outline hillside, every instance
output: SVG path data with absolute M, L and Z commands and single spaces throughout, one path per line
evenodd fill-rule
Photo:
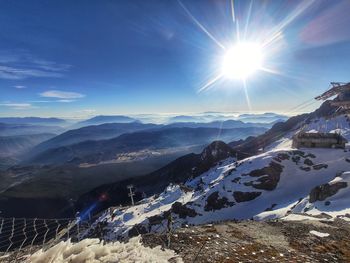
M 160 193 L 171 183 L 181 183 L 189 179 L 197 176 L 208 170 L 216 163 L 226 158 L 236 156 L 236 153 L 227 145 L 220 141 L 215 141 L 209 145 L 199 154 L 190 153 L 177 159 L 157 170 L 148 174 L 125 180 L 118 181 L 97 187 L 86 193 L 79 198 L 76 203 L 77 210 L 82 211 L 89 207 L 91 203 L 97 203 L 96 207 L 89 212 L 95 214 L 111 206 L 122 205 L 127 205 L 130 201 L 127 190 L 127 185 L 133 184 L 135 188 L 135 200 L 140 200 L 143 193 L 150 195 Z M 243 158 L 239 153 L 238 157 Z M 106 198 L 101 198 L 102 195 Z
M 32 154 L 37 154 L 40 152 L 47 150 L 51 148 L 56 148 L 67 145 L 74 144 L 84 141 L 95 140 L 100 140 L 113 138 L 125 133 L 148 129 L 155 128 L 159 125 L 151 124 L 144 124 L 137 122 L 131 122 L 129 123 L 108 123 L 97 125 L 88 126 L 77 129 L 70 130 L 40 144 L 32 150 Z
M 123 154 L 133 152 L 138 152 L 144 150 L 172 149 L 178 147 L 201 146 L 216 140 L 230 141 L 245 138 L 252 135 L 257 135 L 263 133 L 266 128 L 251 128 L 222 129 L 210 128 L 172 128 L 156 130 L 142 131 L 123 134 L 117 137 L 108 140 L 88 141 L 47 150 L 37 155 L 32 156 L 24 163 L 54 164 L 71 163 L 80 164 L 84 163 L 95 164 L 105 161 L 118 159 L 118 154 Z
M 166 190 L 158 196 L 152 196 L 135 206 L 104 214 L 97 222 L 107 222 L 106 231 L 106 238 L 113 239 L 123 236 L 133 235 L 136 229 L 143 232 L 163 230 L 171 213 L 176 228 L 188 223 L 195 225 L 225 220 L 240 220 L 247 219 L 264 220 L 272 218 L 285 218 L 289 220 L 296 218 L 316 218 L 320 217 L 327 221 L 338 217 L 348 221 L 349 206 L 346 201 L 349 195 L 350 188 L 348 184 L 350 168 L 350 149 L 320 149 L 316 148 L 292 149 L 292 135 L 302 129 L 306 132 L 322 129 L 323 132 L 333 132 L 341 130 L 342 135 L 350 140 L 350 127 L 348 115 L 333 115 L 325 108 L 329 109 L 327 103 L 313 113 L 292 118 L 282 126 L 284 132 L 265 146 L 265 152 L 237 161 L 230 158 L 214 166 L 208 171 L 192 179 L 187 180 L 183 186 L 177 185 L 168 186 Z M 270 135 L 278 128 L 274 127 L 262 136 Z
M 45 141 L 55 136 L 54 134 L 46 133 L 42 134 L 23 135 L 11 136 L 0 136 L 0 147 L 1 151 L 0 156 L 4 157 L 17 156 L 28 151 L 29 150 L 33 147 L 44 141 Z

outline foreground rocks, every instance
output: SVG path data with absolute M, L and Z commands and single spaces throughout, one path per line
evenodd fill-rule
M 174 250 L 183 258 L 184 262 L 290 262 L 350 262 L 350 223 L 337 219 L 333 222 L 329 221 L 280 221 L 258 222 L 254 221 L 226 222 L 214 225 L 210 224 L 201 226 L 192 226 L 179 229 L 175 231 L 170 235 L 162 234 L 147 234 L 143 235 L 143 241 L 145 245 L 152 246 L 160 245 L 167 248 L 170 236 L 170 248 Z M 326 237 L 320 237 L 312 233 L 330 234 Z

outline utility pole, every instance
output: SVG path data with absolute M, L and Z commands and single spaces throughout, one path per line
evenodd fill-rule
M 135 194 L 133 191 L 134 186 L 132 185 L 128 185 L 127 187 L 129 190 L 129 194 L 128 195 L 131 199 L 132 206 L 134 206 L 134 201 L 133 197 Z

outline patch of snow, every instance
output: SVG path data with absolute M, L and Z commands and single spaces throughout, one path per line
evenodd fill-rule
M 152 248 L 143 246 L 140 241 L 140 237 L 131 238 L 127 243 L 118 242 L 108 243 L 104 243 L 98 239 L 85 239 L 77 243 L 72 243 L 70 240 L 61 242 L 47 250 L 40 250 L 29 256 L 29 262 L 34 263 L 63 263 L 68 262 L 72 263 L 91 262 L 122 262 L 129 263 L 134 262 L 165 263 L 172 259 L 179 263 L 184 261 L 177 256 L 174 251 L 168 249 L 162 250 L 160 246 Z
M 313 230 L 309 231 L 309 233 L 322 238 L 323 237 L 327 237 L 331 234 L 328 233 L 324 233 Z
M 306 215 L 300 214 L 290 214 L 284 217 L 281 217 L 281 220 L 286 221 L 304 221 L 308 220 L 313 221 L 332 221 L 332 219 L 327 219 L 314 217 Z

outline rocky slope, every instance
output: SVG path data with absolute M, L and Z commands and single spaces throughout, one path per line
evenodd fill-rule
M 220 141 L 215 141 L 209 145 L 199 154 L 192 153 L 181 157 L 177 159 L 165 166 L 151 173 L 133 178 L 125 180 L 118 181 L 114 183 L 102 185 L 86 193 L 79 198 L 76 203 L 76 210 L 83 211 L 89 207 L 92 203 L 97 204 L 93 211 L 89 211 L 92 213 L 96 213 L 111 206 L 122 205 L 127 205 L 130 201 L 128 194 L 127 185 L 132 184 L 135 188 L 135 200 L 140 200 L 143 194 L 151 195 L 162 192 L 170 183 L 175 184 L 179 184 L 189 179 L 197 176 L 209 170 L 214 165 L 220 161 L 228 158 L 236 156 L 236 152 L 231 149 L 228 145 Z M 238 157 L 242 158 L 245 156 L 238 153 Z
M 303 128 L 303 131 L 341 132 L 344 137 L 350 140 L 350 130 L 349 119 L 347 115 L 334 116 L 326 103 L 318 110 L 313 113 L 293 118 L 285 123 L 280 134 L 273 141 L 271 136 L 277 128 L 273 128 L 263 136 L 271 138 L 264 148 L 266 152 L 237 161 L 233 158 L 229 158 L 214 166 L 209 170 L 192 179 L 187 180 L 183 185 L 172 185 L 159 195 L 142 200 L 138 205 L 121 209 L 111 209 L 100 217 L 96 224 L 104 221 L 107 239 L 115 239 L 134 235 L 140 233 L 164 231 L 170 219 L 175 228 L 188 224 L 196 225 L 224 220 L 245 219 L 265 220 L 273 218 L 284 218 L 288 220 L 319 217 L 330 220 L 338 217 L 348 221 L 350 209 L 347 202 L 350 191 L 348 180 L 350 169 L 350 149 L 293 149 L 291 137 Z M 255 146 L 256 138 L 251 145 Z

